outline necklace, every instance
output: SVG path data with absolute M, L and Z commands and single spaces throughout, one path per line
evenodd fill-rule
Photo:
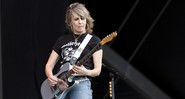
M 81 35 L 78 35 L 76 38 L 75 34 L 73 34 L 74 40 L 75 38 L 75 42 L 76 44 Z

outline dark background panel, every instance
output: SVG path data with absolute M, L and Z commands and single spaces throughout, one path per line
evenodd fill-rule
M 0 73 L 1 71 L 0 76 L 0 98 L 2 99 L 3 97 L 3 90 L 2 86 L 3 88 L 2 81 L 2 40 L 0 40 Z M 2 36 L 1 29 L 1 19 L 0 21 L 0 39 L 2 39 L 2 37 L 1 34 Z M 1 7 L 0 9 L 0 20 L 1 18 Z M 1 1 L 0 4 L 1 6 Z
M 53 45 L 56 39 L 66 31 L 64 22 L 66 7 L 69 3 L 77 1 L 84 3 L 91 13 L 95 20 L 95 24 L 94 33 L 101 38 L 102 38 L 114 31 L 119 31 L 119 35 L 111 42 L 110 47 L 118 53 L 138 70 L 165 92 L 174 99 L 184 99 L 185 97 L 184 85 L 185 81 L 183 75 L 185 75 L 185 60 L 185 45 L 185 35 L 184 30 L 185 18 L 185 1 L 181 0 L 177 1 L 171 0 L 132 0 L 122 1 L 118 0 L 110 1 L 101 1 L 105 3 L 96 0 L 91 1 L 83 0 L 34 0 L 30 1 L 20 0 L 1 0 L 1 20 L 2 64 L 3 99 L 41 99 L 40 92 L 40 86 L 45 79 L 44 68 Z M 94 79 L 92 87 L 94 91 L 94 99 L 103 99 L 103 98 L 108 90 L 108 83 L 110 79 L 110 71 L 107 67 L 103 67 L 101 75 Z M 116 99 L 145 99 L 135 90 L 121 79 L 119 79 L 115 86 L 115 91 Z M 119 74 L 114 76 L 119 77 Z
M 66 7 L 69 1 L 67 0 L 36 0 L 29 1 L 21 0 L 2 0 L 2 39 L 3 71 L 3 95 L 4 99 L 23 99 L 21 98 L 28 99 L 41 99 L 40 92 L 40 86 L 42 82 L 46 79 L 44 72 L 44 67 L 46 62 L 48 58 L 53 45 L 58 36 L 63 34 L 64 29 L 65 25 L 64 24 L 64 16 Z
M 132 63 L 140 70 L 146 75 L 154 82 L 158 85 L 173 97 L 176 99 L 183 99 L 184 97 L 184 93 L 183 88 L 184 90 L 184 86 L 183 84 L 185 80 L 182 75 L 184 75 L 184 68 L 185 70 L 184 63 L 185 54 L 184 51 L 184 45 L 185 41 L 183 38 L 185 37 L 184 30 L 184 21 L 183 19 L 184 15 L 184 11 L 182 7 L 183 6 L 183 2 L 176 2 L 172 1 L 170 5 L 155 27 L 155 28 L 151 33 L 143 45 L 143 46 L 134 59 Z M 140 64 L 140 66 L 136 66 L 136 64 Z M 155 77 L 157 78 L 152 78 Z

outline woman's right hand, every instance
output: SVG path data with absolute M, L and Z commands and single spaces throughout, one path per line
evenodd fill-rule
M 50 86 L 55 86 L 58 82 L 58 78 L 56 76 L 52 75 L 53 76 L 49 76 L 48 79 Z
M 50 86 L 56 86 L 54 85 L 58 84 L 61 90 L 64 90 L 68 88 L 68 84 L 64 81 L 60 79 L 59 79 L 55 76 L 49 76 L 48 79 Z

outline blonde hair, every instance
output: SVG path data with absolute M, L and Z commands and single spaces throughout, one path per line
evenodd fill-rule
M 66 17 L 65 22 L 68 23 L 66 24 L 70 26 L 71 21 L 72 13 L 73 12 L 82 17 L 86 18 L 87 22 L 86 26 L 86 30 L 88 33 L 92 33 L 94 25 L 94 20 L 91 16 L 89 11 L 86 9 L 85 5 L 77 2 L 70 4 L 67 9 L 66 13 Z

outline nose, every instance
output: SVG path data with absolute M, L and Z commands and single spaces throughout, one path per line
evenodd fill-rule
M 82 21 L 83 20 L 79 19 L 79 23 L 82 23 Z

